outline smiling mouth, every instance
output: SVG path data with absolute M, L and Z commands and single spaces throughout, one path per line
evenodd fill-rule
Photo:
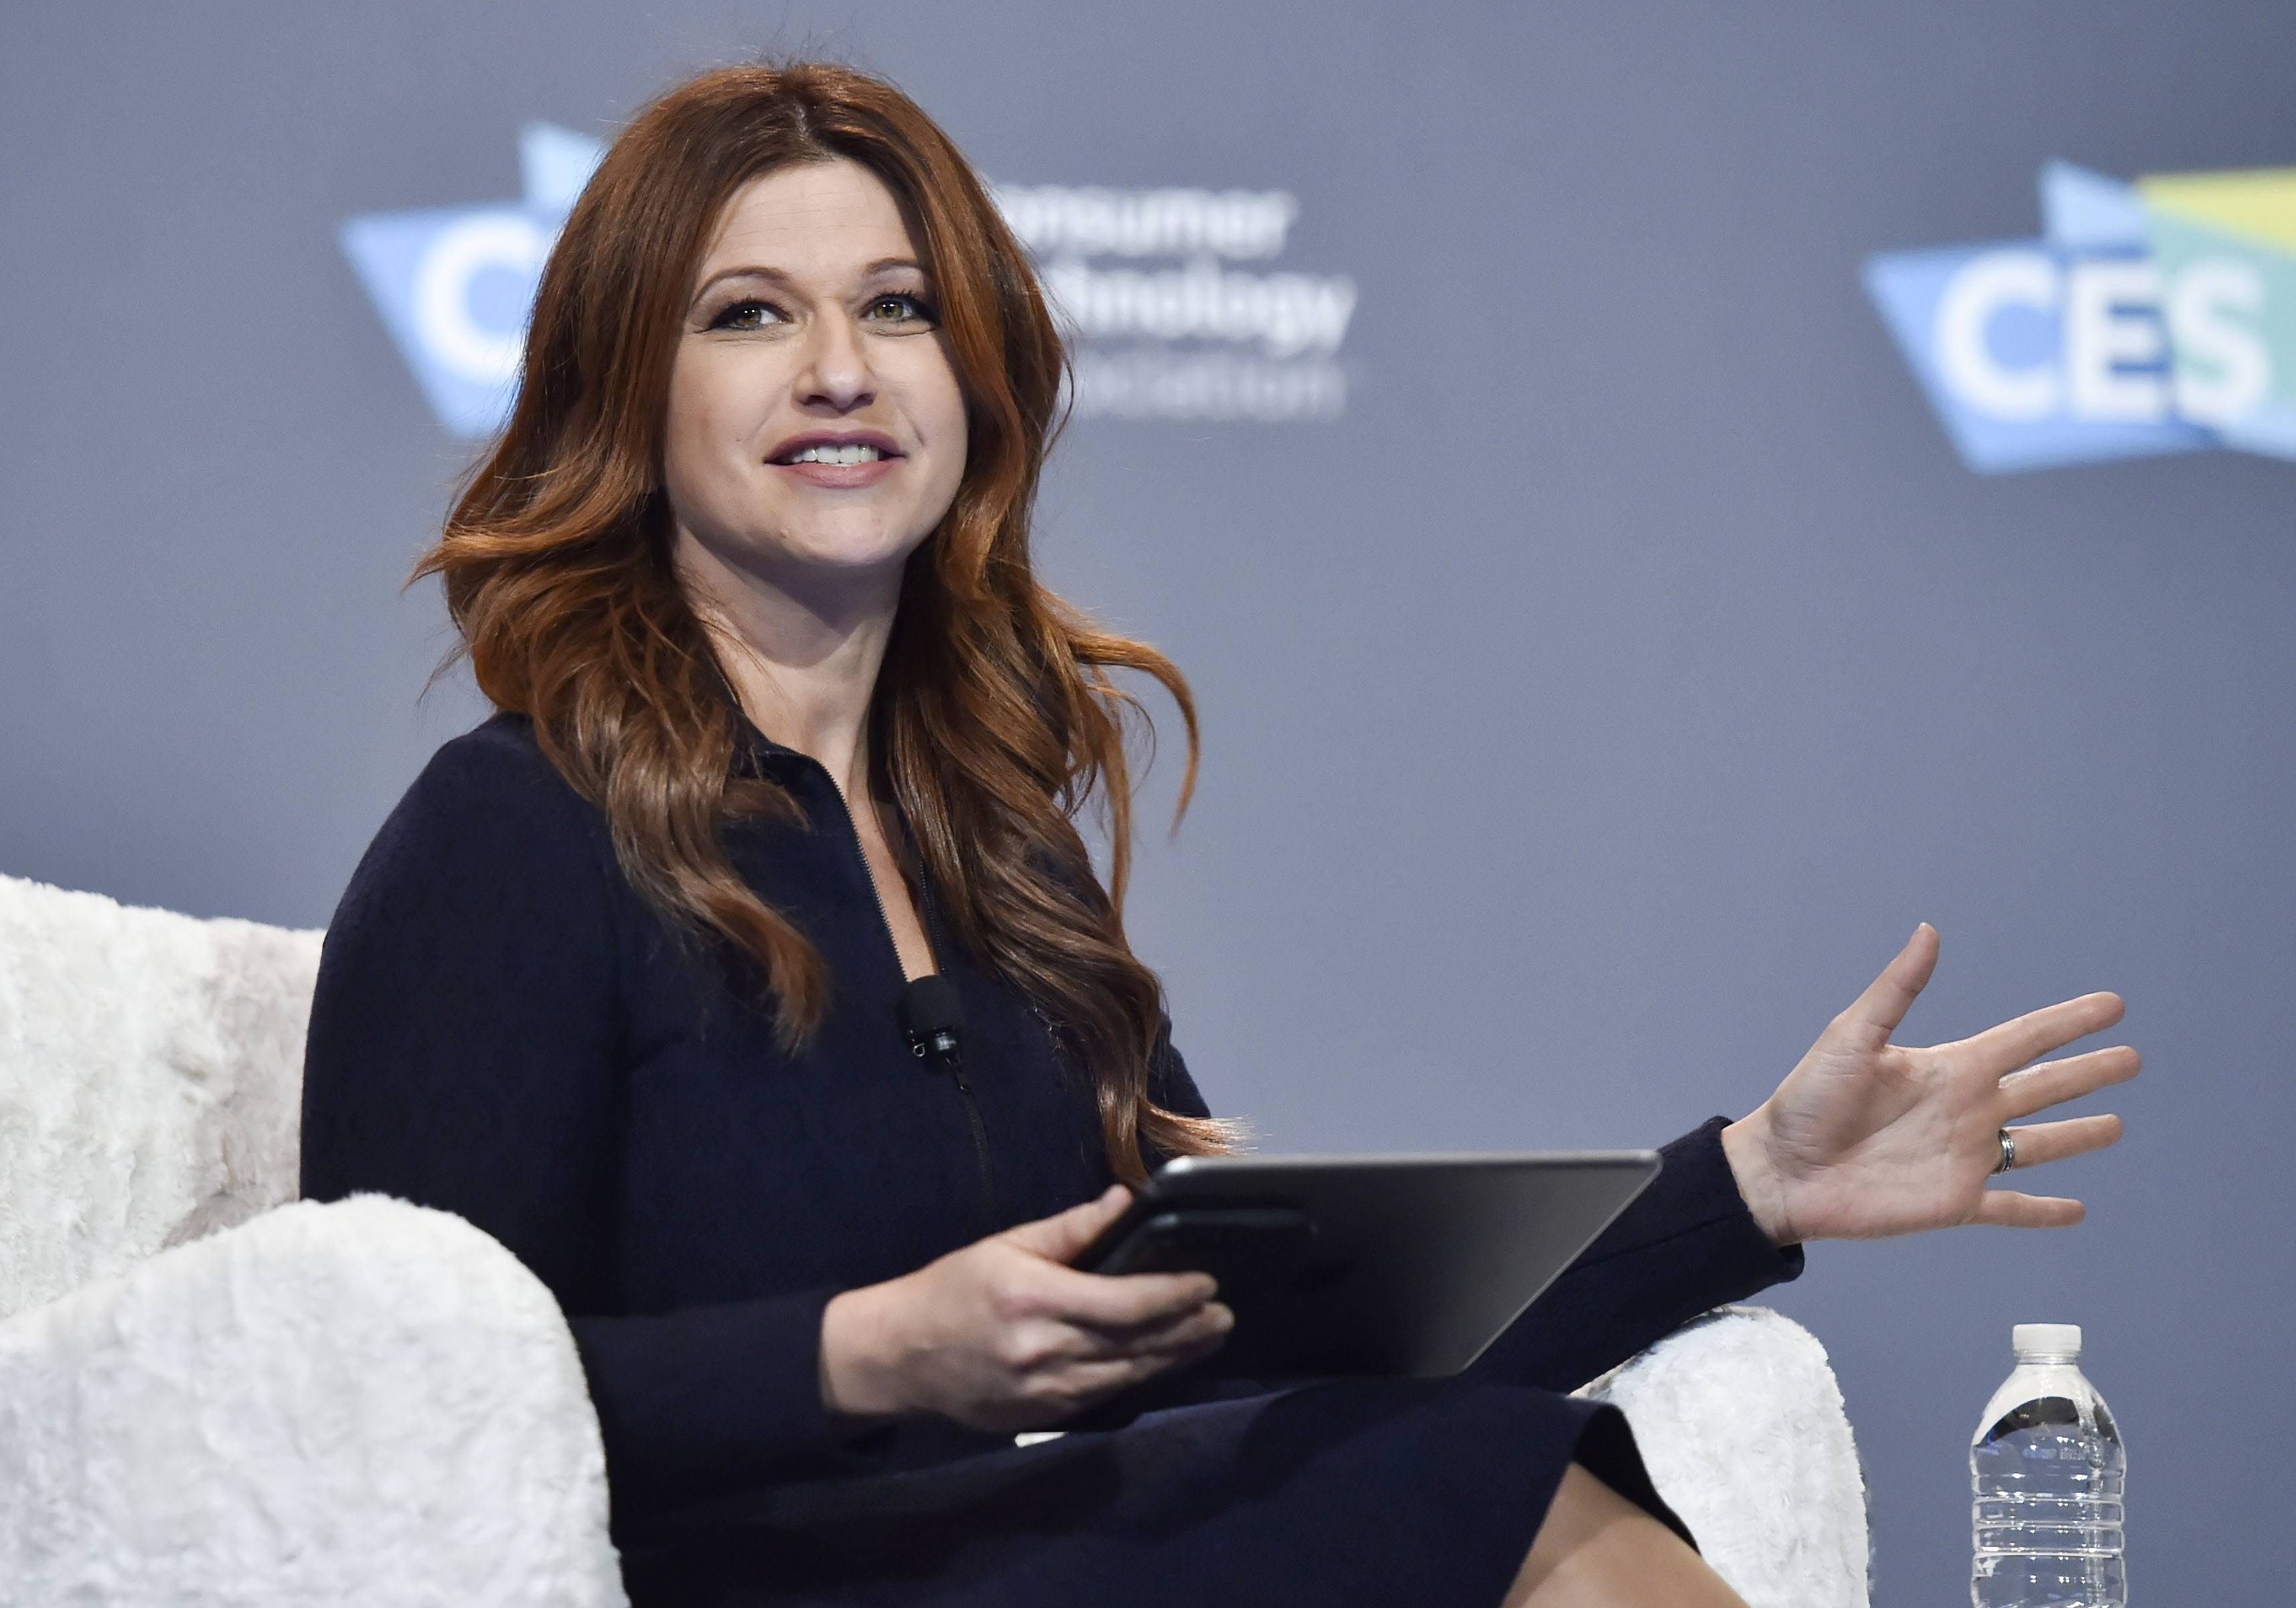
M 847 444 L 837 446 L 811 446 L 793 454 L 775 459 L 775 463 L 784 464 L 817 464 L 830 465 L 848 465 L 878 462 L 894 455 L 884 453 L 873 445 Z

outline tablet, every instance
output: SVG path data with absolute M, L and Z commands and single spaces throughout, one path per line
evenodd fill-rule
M 1349 1375 L 1444 1377 L 1465 1369 L 1646 1186 L 1661 1165 L 1657 1152 L 1331 1157 L 1236 1156 L 1177 1158 L 1158 1170 L 1124 1213 L 1075 1261 L 1088 1272 L 1201 1270 L 1218 1278 L 1236 1325 L 1205 1369 L 1248 1378 Z

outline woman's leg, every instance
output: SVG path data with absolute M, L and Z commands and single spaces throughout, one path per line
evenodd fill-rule
M 1742 1600 L 1672 1530 L 1575 1463 L 1568 1468 L 1503 1608 L 1746 1608 Z

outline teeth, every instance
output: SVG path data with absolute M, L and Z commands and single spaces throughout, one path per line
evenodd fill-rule
M 789 461 L 793 464 L 852 464 L 879 461 L 882 455 L 877 448 L 865 445 L 849 444 L 844 446 L 808 447 Z

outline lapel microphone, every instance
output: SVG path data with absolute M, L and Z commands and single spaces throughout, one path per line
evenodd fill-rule
M 994 1228 L 998 1222 L 993 1166 L 986 1129 L 961 1054 L 963 1008 L 959 990 L 947 977 L 935 972 L 906 983 L 897 1001 L 897 1013 L 914 1056 L 934 1069 L 949 1072 L 963 1109 L 977 1165 L 980 1218 L 987 1228 Z
M 957 1065 L 963 1026 L 963 1007 L 958 989 L 946 976 L 934 972 L 906 982 L 897 1000 L 897 1013 L 914 1055 L 922 1060 L 931 1055 Z

